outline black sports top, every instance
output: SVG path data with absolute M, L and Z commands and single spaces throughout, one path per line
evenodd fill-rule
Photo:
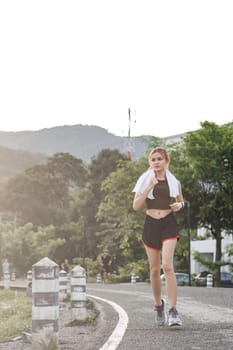
M 153 190 L 153 196 L 156 198 L 152 199 L 146 198 L 146 205 L 147 209 L 170 209 L 170 205 L 169 207 L 170 201 L 169 188 L 167 180 L 166 179 L 164 180 L 158 180 L 158 184 L 156 184 Z

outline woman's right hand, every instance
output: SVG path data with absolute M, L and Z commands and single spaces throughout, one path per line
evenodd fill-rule
M 144 203 L 148 194 L 154 187 L 158 182 L 157 178 L 154 175 L 150 180 L 148 184 L 143 193 L 139 194 L 135 193 L 133 204 L 133 209 L 136 211 L 140 209 Z
M 150 180 L 148 186 L 148 192 L 155 187 L 155 185 L 159 184 L 158 183 L 158 181 L 156 177 L 154 175 Z

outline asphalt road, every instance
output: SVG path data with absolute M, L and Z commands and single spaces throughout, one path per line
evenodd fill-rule
M 80 335 L 75 330 L 75 336 L 72 342 L 69 346 L 65 342 L 64 335 L 61 331 L 61 349 L 104 350 L 166 350 L 170 349 L 189 350 L 233 350 L 233 288 L 180 287 L 178 287 L 178 299 L 177 308 L 183 321 L 184 327 L 178 331 L 167 327 L 157 328 L 155 325 L 154 317 L 152 292 L 149 284 L 140 283 L 132 284 L 107 284 L 87 283 L 87 290 L 88 297 L 94 299 L 99 307 L 100 314 L 97 326 L 79 330 Z M 13 350 L 26 350 L 26 344 L 17 343 L 0 344 L 0 349 Z M 117 327 L 117 334 L 112 338 L 112 343 L 109 342 Z M 163 286 L 163 297 L 166 297 L 165 290 Z M 26 281 L 18 285 L 24 286 Z M 68 331 L 64 328 L 65 336 Z
M 233 349 L 233 288 L 182 287 L 178 287 L 178 300 L 177 307 L 184 325 L 181 330 L 176 330 L 166 327 L 158 328 L 155 326 L 152 294 L 150 285 L 138 283 L 134 284 L 87 284 L 87 294 L 99 297 L 114 303 L 124 310 L 128 317 L 127 327 L 119 344 L 117 350 L 166 350 L 170 349 L 189 350 L 229 350 Z M 112 327 L 109 328 L 109 337 L 112 331 Z M 104 349 L 116 349 L 114 346 Z M 162 296 L 166 297 L 164 288 Z M 106 333 L 103 342 L 103 344 L 106 340 Z M 97 348 L 89 350 L 99 350 Z M 120 320 L 117 316 L 116 320 Z

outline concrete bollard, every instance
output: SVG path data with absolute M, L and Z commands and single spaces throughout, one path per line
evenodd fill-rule
M 27 282 L 26 295 L 30 297 L 32 296 L 32 272 L 30 269 L 27 273 Z
M 11 274 L 11 281 L 15 281 L 16 279 L 16 274 L 14 270 Z
M 32 283 L 32 272 L 30 269 L 27 273 L 27 279 L 28 285 L 31 281 Z
M 59 299 L 60 301 L 64 301 L 67 297 L 68 293 L 68 275 L 66 271 L 64 270 L 60 270 L 59 273 Z
M 131 284 L 136 284 L 136 279 L 137 277 L 135 273 L 133 271 L 131 274 Z
M 86 272 L 84 268 L 79 265 L 77 265 L 72 269 L 71 274 L 71 317 L 72 321 L 77 320 L 82 320 L 86 319 L 87 315 L 86 304 L 87 297 L 86 299 Z
M 52 349 L 57 350 L 58 348 L 58 337 L 59 305 L 58 299 L 59 291 L 59 285 L 58 281 L 59 275 L 59 268 L 57 264 L 48 258 L 45 257 L 32 266 L 32 274 L 33 278 L 32 281 L 32 350 Z
M 207 277 L 207 285 L 206 283 L 207 288 L 212 288 L 213 286 L 213 275 L 212 274 L 208 274 Z
M 5 289 L 9 289 L 10 287 L 10 274 L 7 272 L 5 272 L 3 277 L 4 279 L 4 283 L 3 284 Z
M 96 278 L 96 282 L 99 283 L 103 282 L 102 281 L 102 278 L 100 273 L 98 274 L 97 274 Z

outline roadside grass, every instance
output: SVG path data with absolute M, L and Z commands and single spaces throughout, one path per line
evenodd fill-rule
M 94 302 L 88 299 L 86 305 L 87 310 L 88 314 L 87 318 L 83 320 L 74 320 L 70 322 L 65 325 L 67 327 L 72 327 L 88 325 L 96 325 L 97 319 L 100 313 L 100 311 L 96 309 Z
M 15 337 L 20 336 L 22 332 L 28 330 L 31 324 L 31 320 L 32 304 L 31 298 L 26 296 L 25 292 L 10 290 L 0 290 L 0 343 L 12 340 Z

